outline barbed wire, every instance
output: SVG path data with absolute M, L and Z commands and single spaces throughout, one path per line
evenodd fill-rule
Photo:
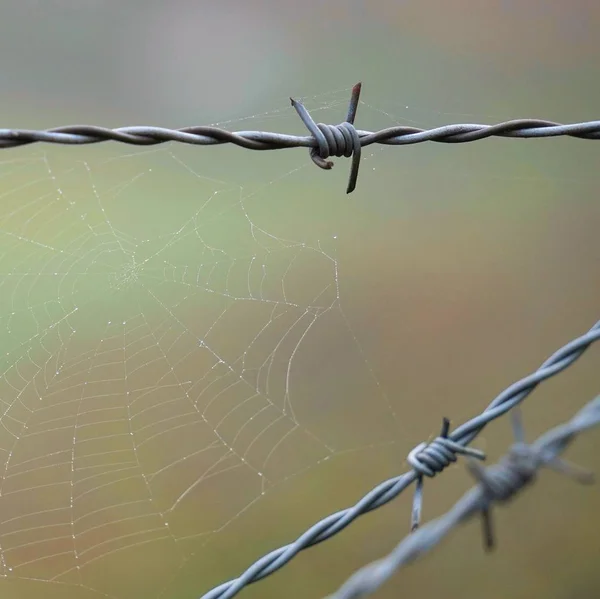
M 291 561 L 299 552 L 322 542 L 337 534 L 357 518 L 390 502 L 416 480 L 417 485 L 413 501 L 410 529 L 415 530 L 419 525 L 423 499 L 423 477 L 433 477 L 457 459 L 457 454 L 464 453 L 474 458 L 483 459 L 484 453 L 464 447 L 472 442 L 488 423 L 498 418 L 521 403 L 541 382 L 557 374 L 575 362 L 592 343 L 600 339 L 600 320 L 588 332 L 566 344 L 552 355 L 534 372 L 508 387 L 493 400 L 482 413 L 468 421 L 449 433 L 449 422 L 445 418 L 441 435 L 428 444 L 422 443 L 409 453 L 407 460 L 413 470 L 383 482 L 369 492 L 353 506 L 330 515 L 315 524 L 293 542 L 270 552 L 258 560 L 237 578 L 221 584 L 204 594 L 200 599 L 231 599 L 245 586 L 269 576 Z
M 322 169 L 331 169 L 334 163 L 326 159 L 332 156 L 339 157 L 352 157 L 351 171 L 346 193 L 351 193 L 356 186 L 361 148 L 377 143 L 385 145 L 409 145 L 429 141 L 444 143 L 465 143 L 492 137 L 515 138 L 541 138 L 562 136 L 592 140 L 600 140 L 600 120 L 568 124 L 536 119 L 517 119 L 489 125 L 471 123 L 447 125 L 426 130 L 414 127 L 402 126 L 389 127 L 376 132 L 355 129 L 354 124 L 361 88 L 361 82 L 353 87 L 346 121 L 337 125 L 329 125 L 315 122 L 301 102 L 291 99 L 292 105 L 311 134 L 309 137 L 261 131 L 241 131 L 233 132 L 213 126 L 192 126 L 176 129 L 148 126 L 127 126 L 114 129 L 87 125 L 72 125 L 43 130 L 13 129 L 0 129 L 0 149 L 17 147 L 39 142 L 72 145 L 84 145 L 112 141 L 141 146 L 149 146 L 172 142 L 195 145 L 208 146 L 230 143 L 246 149 L 264 151 L 300 147 L 309 148 L 311 160 Z
M 516 442 L 505 457 L 495 465 L 485 468 L 474 462 L 468 463 L 469 469 L 479 483 L 469 491 L 444 515 L 428 523 L 402 540 L 388 555 L 358 570 L 334 593 L 326 599 L 357 599 L 375 592 L 402 567 L 425 554 L 440 542 L 451 530 L 481 513 L 484 525 L 484 540 L 487 549 L 491 548 L 493 541 L 490 514 L 490 508 L 493 503 L 505 503 L 534 481 L 539 470 L 544 467 L 549 467 L 584 484 L 593 482 L 592 474 L 562 460 L 558 457 L 578 434 L 600 423 L 600 395 L 585 406 L 569 421 L 547 432 L 530 445 L 525 444 L 520 419 L 512 420 Z

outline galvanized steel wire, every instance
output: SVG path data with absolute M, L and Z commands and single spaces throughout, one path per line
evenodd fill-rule
M 537 473 L 542 467 L 548 467 L 570 476 L 581 483 L 594 482 L 591 474 L 558 459 L 559 455 L 580 432 L 600 424 L 600 395 L 585 406 L 569 421 L 547 432 L 530 445 L 526 444 L 520 433 L 520 426 L 516 424 L 516 442 L 505 457 L 498 463 L 487 468 L 476 467 L 474 463 L 470 464 L 472 472 L 479 483 L 469 491 L 444 515 L 429 522 L 418 530 L 405 537 L 387 556 L 356 571 L 329 599 L 357 599 L 373 593 L 394 575 L 397 570 L 425 554 L 440 542 L 450 532 L 459 525 L 482 513 L 487 523 L 485 529 L 490 534 L 489 511 L 492 504 L 508 501 L 534 481 Z M 490 544 L 491 538 L 486 538 L 486 545 Z
M 288 563 L 301 551 L 324 541 L 339 533 L 358 517 L 386 504 L 396 497 L 412 483 L 417 481 L 417 490 L 414 497 L 412 517 L 412 530 L 418 527 L 422 501 L 422 482 L 424 476 L 433 477 L 456 459 L 456 454 L 461 453 L 453 444 L 463 447 L 472 442 L 488 423 L 500 417 L 523 401 L 541 382 L 557 374 L 575 362 L 591 344 L 600 339 L 600 320 L 588 332 L 566 344 L 552 355 L 534 372 L 508 387 L 493 400 L 482 413 L 463 424 L 450 433 L 445 422 L 441 435 L 431 443 L 419 445 L 417 449 L 410 452 L 408 460 L 413 467 L 411 471 L 383 482 L 369 492 L 353 506 L 330 515 L 315 524 L 293 542 L 271 552 L 259 559 L 237 578 L 221 584 L 203 595 L 200 599 L 231 599 L 244 587 L 274 573 Z
M 141 146 L 149 146 L 172 142 L 195 145 L 208 146 L 230 143 L 246 149 L 263 151 L 300 147 L 310 148 L 310 157 L 318 167 L 330 170 L 334 164 L 326 159 L 331 156 L 352 157 L 352 165 L 347 190 L 348 194 L 355 188 L 359 165 L 361 148 L 377 143 L 385 145 L 409 145 L 429 141 L 444 143 L 465 143 L 492 137 L 517 138 L 541 138 L 562 136 L 592 140 L 600 140 L 600 120 L 568 124 L 536 119 L 518 119 L 491 125 L 469 123 L 448 125 L 427 130 L 414 127 L 398 126 L 383 129 L 376 132 L 355 129 L 354 123 L 361 87 L 359 82 L 353 88 L 346 121 L 338 125 L 316 124 L 302 103 L 291 99 L 292 105 L 312 135 L 300 136 L 260 131 L 241 131 L 233 132 L 211 126 L 192 126 L 176 129 L 148 126 L 130 126 L 111 129 L 97 126 L 81 125 L 64 126 L 45 130 L 11 129 L 0 129 L 0 148 L 13 148 L 39 142 L 72 145 L 83 145 L 112 141 Z

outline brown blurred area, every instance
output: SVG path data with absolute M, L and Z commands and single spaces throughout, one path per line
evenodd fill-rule
M 351 505 L 380 481 L 406 471 L 405 457 L 415 445 L 436 435 L 444 416 L 455 426 L 478 413 L 505 387 L 536 369 L 554 350 L 588 330 L 600 317 L 600 212 L 596 142 L 558 138 L 537 140 L 490 139 L 468 144 L 365 148 L 356 192 L 344 195 L 349 162 L 339 158 L 330 173 L 313 168 L 306 150 L 251 152 L 236 147 L 198 148 L 169 145 L 141 149 L 115 144 L 75 147 L 39 145 L 0 151 L 0 402 L 0 594 L 8 598 L 197 598 L 328 514 Z M 364 82 L 356 127 L 374 130 L 399 124 L 428 128 L 458 122 L 491 123 L 526 117 L 568 122 L 598 119 L 597 36 L 600 8 L 594 1 L 370 2 L 182 1 L 6 0 L 0 9 L 1 128 L 41 128 L 68 124 L 188 126 L 220 123 L 226 129 L 306 133 L 288 98 L 302 98 L 318 122 L 341 122 L 353 83 Z M 599 491 L 544 472 L 534 486 L 495 515 L 499 546 L 492 556 L 482 553 L 479 523 L 468 524 L 415 564 L 398 573 L 375 597 L 420 597 L 585 599 L 599 596 Z M 409 530 L 411 489 L 386 507 L 363 517 L 336 537 L 301 554 L 280 572 L 241 591 L 241 597 L 323 597 L 338 587 L 355 569 L 387 553 Z M 593 345 L 576 364 L 536 390 L 522 407 L 529 440 L 566 419 L 599 392 L 599 348 Z M 473 483 L 460 462 L 425 487 L 424 519 L 441 514 Z M 476 442 L 494 462 L 512 442 L 506 417 L 490 425 Z M 600 430 L 578 438 L 566 457 L 599 472 Z

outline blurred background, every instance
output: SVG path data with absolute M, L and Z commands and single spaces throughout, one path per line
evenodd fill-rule
M 370 146 L 364 152 L 357 190 L 345 195 L 349 161 L 340 158 L 331 172 L 316 169 L 303 149 L 264 153 L 228 146 L 197 148 L 171 144 L 144 149 L 110 143 L 75 148 L 39 144 L 0 151 L 0 593 L 7 598 L 194 598 L 241 572 L 264 553 L 291 541 L 321 517 L 353 504 L 374 485 L 407 469 L 405 457 L 415 445 L 436 435 L 446 415 L 455 426 L 478 413 L 505 387 L 534 370 L 559 347 L 588 330 L 600 317 L 598 145 L 590 141 L 558 138 L 543 140 L 492 139 L 461 145 Z M 526 117 L 568 122 L 598 119 L 597 36 L 600 8 L 592 1 L 372 2 L 184 1 L 5 0 L 0 9 L 0 103 L 4 128 L 44 128 L 70 124 L 183 126 L 215 124 L 230 129 L 306 134 L 288 99 L 301 98 L 318 122 L 342 122 L 353 84 L 364 82 L 356 127 L 373 130 L 401 124 L 427 128 L 454 123 L 492 123 Z M 498 598 L 584 599 L 598 596 L 599 489 L 580 487 L 552 473 L 542 473 L 537 484 L 496 515 L 499 547 L 493 556 L 483 554 L 478 521 L 464 526 L 427 556 L 396 575 L 376 596 Z M 241 597 L 319 598 L 335 590 L 355 569 L 387 553 L 409 530 L 411 490 L 327 542 L 301 554 L 280 572 L 242 591 Z M 599 348 L 593 346 L 572 368 L 536 389 L 522 409 L 529 440 L 566 419 L 599 392 Z M 444 513 L 473 483 L 460 462 L 425 488 L 424 520 Z M 474 444 L 496 460 L 512 442 L 508 418 L 488 426 Z M 593 430 L 577 440 L 567 457 L 599 472 L 600 433 Z

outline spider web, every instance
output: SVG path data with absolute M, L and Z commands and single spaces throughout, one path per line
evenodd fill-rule
M 113 558 L 127 560 L 143 546 L 163 555 L 161 575 L 172 577 L 190 555 L 276 485 L 344 451 L 392 439 L 395 416 L 342 310 L 335 233 L 317 239 L 305 225 L 295 237 L 280 234 L 269 211 L 281 203 L 279 184 L 306 167 L 296 167 L 266 184 L 224 182 L 199 173 L 226 168 L 206 155 L 219 150 L 168 146 L 134 151 L 113 145 L 81 149 L 45 148 L 4 154 L 0 163 L 0 319 L 2 362 L 0 366 L 0 573 L 6 578 L 68 584 L 95 594 L 117 596 L 126 588 L 97 575 Z M 343 363 L 362 374 L 361 400 L 349 400 L 342 413 L 327 397 L 345 390 L 326 382 L 332 366 L 310 358 L 316 341 L 334 335 L 334 352 L 344 345 Z M 307 99 L 312 111 L 344 110 L 348 89 Z M 249 118 L 257 128 L 267 127 L 291 109 L 283 101 L 280 108 Z M 331 426 L 348 414 L 361 417 L 362 425 Z M 240 129 L 241 120 L 220 125 Z

